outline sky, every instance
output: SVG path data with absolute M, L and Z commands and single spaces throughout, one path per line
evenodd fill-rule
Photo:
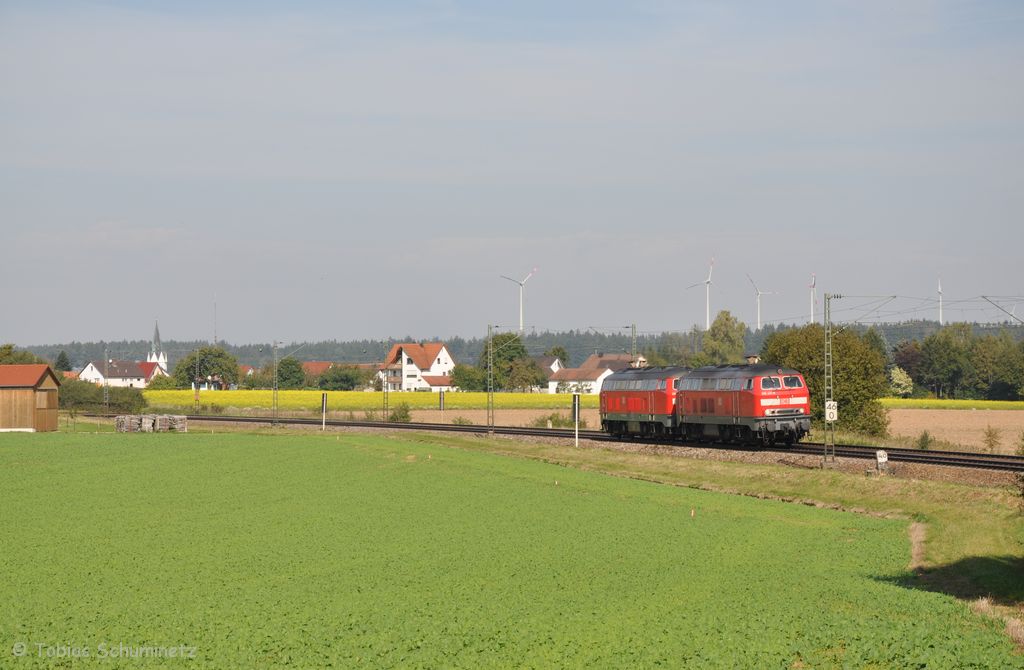
M 500 276 L 525 277 L 525 328 L 540 331 L 590 328 L 612 333 L 633 322 L 641 333 L 686 330 L 705 323 L 705 280 L 712 257 L 711 315 L 725 308 L 753 328 L 759 287 L 763 323 L 802 323 L 810 320 L 810 275 L 817 276 L 818 318 L 823 294 L 903 296 L 891 302 L 849 296 L 832 307 L 837 322 L 938 318 L 937 289 L 941 277 L 946 321 L 1009 319 L 980 295 L 1022 315 L 1024 288 L 1024 6 L 1011 1 L 921 0 L 706 1 L 428 2 L 65 2 L 4 0 L 0 13 L 0 340 L 24 345 L 148 338 L 158 318 L 163 339 L 246 342 L 483 336 L 489 324 L 518 328 L 519 288 Z

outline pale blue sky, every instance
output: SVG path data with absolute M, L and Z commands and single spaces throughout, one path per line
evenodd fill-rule
M 752 326 L 756 303 L 745 273 L 776 294 L 762 298 L 763 320 L 806 321 L 810 273 L 817 272 L 819 291 L 932 297 L 941 274 L 948 318 L 997 319 L 999 311 L 965 299 L 980 295 L 1024 295 L 1022 206 L 1024 202 L 1024 6 L 1011 2 L 488 2 L 358 3 L 6 2 L 0 5 L 0 225 L 4 303 L 0 340 L 22 344 L 147 337 L 157 316 L 167 339 L 212 337 L 212 304 L 218 302 L 218 336 L 231 342 L 482 334 L 488 322 L 516 326 L 517 287 L 498 277 L 541 269 L 527 285 L 526 324 L 541 329 L 608 327 L 634 322 L 644 331 L 683 330 L 704 320 L 704 290 L 683 288 L 702 279 L 716 257 L 711 310 L 728 309 Z M 937 316 L 925 303 L 904 300 L 892 319 Z

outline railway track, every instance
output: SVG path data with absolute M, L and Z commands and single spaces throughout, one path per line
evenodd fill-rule
M 1024 457 L 963 452 L 927 451 L 895 448 L 886 450 L 889 462 L 913 463 L 1016 472 L 1024 472 Z M 423 423 L 401 423 L 335 420 L 327 420 L 326 425 L 334 427 L 360 427 L 402 430 L 439 431 L 475 434 L 494 434 L 573 439 L 575 432 L 569 429 L 557 429 L 497 426 L 490 430 L 487 426 Z M 273 423 L 273 419 L 268 417 L 217 416 L 210 415 L 189 415 L 188 420 L 195 421 L 259 424 Z M 875 461 L 878 447 L 853 445 L 835 445 L 836 457 L 855 458 Z M 701 443 L 697 445 L 662 439 L 648 441 L 655 444 L 710 447 L 726 450 L 739 450 L 752 451 L 757 449 L 748 446 L 713 443 Z M 823 452 L 823 444 L 802 443 L 781 449 L 787 453 L 820 456 Z M 579 430 L 579 438 L 588 440 L 610 442 L 623 442 L 622 438 L 614 438 L 603 432 L 591 430 Z M 321 426 L 321 419 L 279 418 L 276 423 L 287 425 Z

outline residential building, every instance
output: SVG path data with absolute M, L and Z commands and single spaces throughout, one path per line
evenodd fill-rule
M 455 362 L 443 343 L 402 343 L 393 345 L 380 368 L 380 374 L 389 391 L 426 391 L 451 390 L 450 372 L 455 367 Z
M 562 368 L 553 373 L 548 381 L 548 392 L 552 393 L 563 392 L 570 393 L 599 394 L 604 380 L 614 372 L 631 367 L 646 367 L 646 359 L 640 356 L 634 361 L 630 354 L 622 353 L 605 354 L 601 353 L 595 353 L 589 357 L 577 368 Z

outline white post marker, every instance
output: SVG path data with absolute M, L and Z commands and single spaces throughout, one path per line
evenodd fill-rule
M 325 431 L 326 420 L 327 402 L 327 393 L 323 391 L 322 396 L 322 431 Z
M 825 404 L 825 421 L 831 423 L 837 422 L 838 417 L 838 405 L 837 401 L 827 401 Z
M 888 458 L 887 452 L 883 450 L 879 450 L 876 452 L 877 468 L 879 472 L 887 468 L 887 464 Z
M 580 407 L 580 393 L 573 393 L 573 411 L 575 430 L 575 447 L 578 448 L 579 444 L 579 429 Z

